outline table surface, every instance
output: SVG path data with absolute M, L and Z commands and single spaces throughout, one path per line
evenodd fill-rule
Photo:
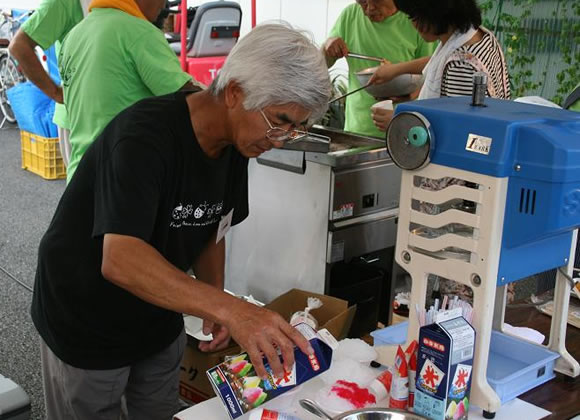
M 560 373 L 556 373 L 556 378 L 539 387 L 533 389 L 518 397 L 523 400 L 552 412 L 553 413 L 544 419 L 557 420 L 567 420 L 580 413 L 580 377 L 573 380 Z M 551 317 L 544 314 L 533 308 L 507 308 L 505 322 L 515 326 L 526 326 L 537 330 L 546 336 L 546 343 L 549 336 Z M 566 345 L 568 351 L 576 360 L 580 360 L 580 330 L 568 324 L 567 328 Z
M 575 380 L 568 379 L 565 375 L 556 372 L 556 377 L 547 383 L 519 396 L 518 398 L 532 404 L 550 411 L 551 415 L 544 418 L 550 420 L 568 420 L 580 413 L 580 377 Z M 549 336 L 551 317 L 541 313 L 534 308 L 507 308 L 504 321 L 514 326 L 526 326 L 537 330 L 546 336 L 546 343 Z M 218 420 L 227 417 L 219 399 L 214 398 L 189 409 L 184 414 L 191 411 L 195 418 L 203 418 L 207 420 Z M 566 347 L 570 354 L 580 361 L 580 330 L 568 324 L 566 340 Z M 312 392 L 322 383 L 316 383 L 316 378 L 304 385 L 312 388 Z M 317 417 L 306 415 L 309 420 Z M 183 416 L 188 419 L 194 417 Z

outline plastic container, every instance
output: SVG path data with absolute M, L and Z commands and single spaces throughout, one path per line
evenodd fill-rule
M 370 333 L 374 340 L 374 346 L 394 345 L 403 344 L 405 343 L 407 335 L 407 331 L 409 322 L 405 321 L 379 330 L 374 331 Z
M 48 138 L 25 131 L 21 131 L 21 146 L 22 168 L 34 173 L 46 179 L 59 179 L 66 178 L 66 169 L 59 150 L 59 138 Z
M 492 331 L 490 350 L 487 372 L 487 378 L 490 385 L 495 391 L 503 404 L 515 398 L 531 389 L 544 383 L 555 377 L 554 370 L 555 361 L 560 355 L 540 346 L 501 333 L 496 331 Z
M 490 385 L 495 391 L 503 404 L 512 400 L 524 393 L 554 378 L 554 364 L 559 355 L 543 347 L 496 331 L 492 331 L 487 370 L 487 379 Z M 375 341 L 374 346 L 403 344 L 406 340 L 408 322 L 403 322 L 371 333 Z

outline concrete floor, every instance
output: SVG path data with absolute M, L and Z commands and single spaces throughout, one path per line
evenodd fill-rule
M 37 257 L 37 246 L 51 219 L 59 199 L 65 188 L 64 180 L 48 181 L 21 168 L 19 130 L 13 127 L 0 130 L 0 374 L 9 378 L 24 388 L 32 400 L 32 419 L 42 419 L 44 410 L 38 343 L 38 337 L 29 314 Z

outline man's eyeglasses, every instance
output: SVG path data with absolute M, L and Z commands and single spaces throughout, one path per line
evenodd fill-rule
M 260 112 L 269 127 L 266 133 L 266 137 L 270 140 L 284 142 L 292 142 L 306 137 L 310 134 L 306 131 L 293 129 L 289 130 L 284 129 L 280 127 L 273 126 L 262 110 Z

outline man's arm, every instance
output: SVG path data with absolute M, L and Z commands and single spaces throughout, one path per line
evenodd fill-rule
M 193 270 L 197 279 L 213 286 L 220 291 L 224 291 L 225 277 L 224 273 L 225 261 L 225 237 L 216 245 L 216 235 L 213 235 L 208 244 L 193 265 Z M 201 351 L 212 351 L 219 350 L 227 346 L 230 338 L 230 334 L 226 327 L 211 321 L 203 319 L 203 331 L 206 335 L 212 333 L 214 339 L 209 342 L 200 342 L 199 347 Z
M 28 79 L 41 89 L 47 95 L 59 103 L 63 103 L 63 94 L 62 87 L 57 85 L 50 77 L 44 69 L 35 52 L 35 48 L 38 44 L 21 29 L 19 29 L 16 35 L 11 42 L 9 46 L 10 53 L 18 62 L 20 67 Z
M 219 290 L 224 290 L 224 286 L 225 248 L 225 237 L 216 244 L 217 231 L 210 239 L 208 244 L 193 264 L 193 270 L 196 278 L 215 287 Z
M 141 239 L 129 236 L 105 233 L 103 243 L 103 258 L 101 270 L 104 277 L 113 283 L 146 301 L 157 306 L 177 312 L 191 314 L 227 327 L 236 341 L 247 351 L 258 375 L 264 377 L 266 373 L 262 360 L 262 353 L 266 356 L 276 376 L 283 376 L 283 369 L 277 354 L 275 345 L 281 350 L 285 368 L 289 369 L 294 363 L 293 348 L 295 343 L 304 353 L 311 354 L 312 350 L 307 340 L 279 315 L 271 311 L 247 303 L 228 294 L 205 282 L 192 278 L 168 262 L 157 250 Z M 220 265 L 218 260 L 209 258 L 209 261 L 196 263 L 198 270 L 212 272 Z M 219 247 L 207 249 L 203 252 L 219 257 L 223 244 Z
M 370 80 L 370 84 L 376 84 L 385 83 L 400 75 L 409 73 L 414 74 L 421 74 L 426 65 L 431 57 L 422 57 L 420 58 L 400 63 L 392 64 L 387 61 L 383 62 L 381 65 L 373 75 Z

